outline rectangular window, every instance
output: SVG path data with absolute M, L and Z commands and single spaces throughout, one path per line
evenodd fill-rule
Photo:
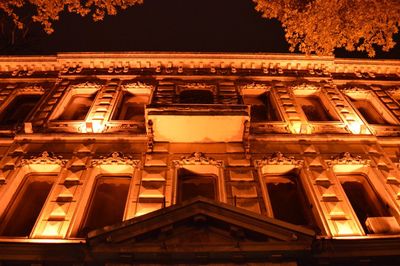
M 322 102 L 319 96 L 315 95 L 311 95 L 309 96 L 298 96 L 296 97 L 297 101 L 301 107 L 308 121 L 313 121 L 317 122 L 321 121 L 338 121 L 339 119 L 333 116 Z
M 354 106 L 369 124 L 379 124 L 383 125 L 386 124 L 390 124 L 383 116 L 381 113 L 379 113 L 375 107 L 369 100 L 365 99 L 358 99 L 350 98 Z
M 267 92 L 257 95 L 244 95 L 244 103 L 251 106 L 251 121 L 254 122 L 280 121 L 282 120 L 276 107 L 273 103 L 269 92 Z
M 378 217 L 391 216 L 389 212 L 388 208 L 386 208 L 378 194 L 374 190 L 364 175 L 347 175 L 345 176 L 340 176 L 339 179 L 347 197 L 365 232 L 367 233 L 371 233 L 368 228 L 366 224 L 367 218 L 372 217 Z
M 31 175 L 27 176 L 7 210 L 5 215 L 1 223 L 2 225 L 1 235 L 6 236 L 29 236 L 33 228 L 53 185 L 56 176 L 40 175 Z
M 125 91 L 123 94 L 119 107 L 112 117 L 113 120 L 132 120 L 137 121 L 144 122 L 145 118 L 145 106 L 149 101 L 149 94 L 136 94 Z
M 213 174 L 200 174 L 184 169 L 178 169 L 178 186 L 177 203 L 180 203 L 184 201 L 192 199 L 199 196 L 214 200 L 217 200 L 217 176 Z
M 85 120 L 85 119 L 96 96 L 96 92 L 91 94 L 78 94 L 72 95 L 68 102 L 64 107 L 64 109 L 60 116 L 56 119 L 59 120 Z
M 299 184 L 297 175 L 286 175 L 280 176 L 266 176 L 267 181 L 266 186 L 269 199 L 271 205 L 274 218 L 279 219 L 294 224 L 308 226 L 314 225 L 310 211 L 310 207 L 303 191 L 303 189 Z
M 34 108 L 39 101 L 42 95 L 37 94 L 37 95 L 22 94 L 16 96 L 0 115 L 0 125 L 10 126 L 18 124 L 24 122 L 28 116 Z
M 131 178 L 128 176 L 122 176 L 118 177 L 114 176 L 110 177 L 106 176 L 97 178 L 94 186 L 88 207 L 86 211 L 86 216 L 78 233 L 78 237 L 84 237 L 90 231 L 101 228 L 105 226 L 114 224 L 123 221 L 125 208 L 128 195 Z

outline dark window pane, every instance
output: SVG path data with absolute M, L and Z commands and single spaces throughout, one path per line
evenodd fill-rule
M 267 183 L 267 187 L 268 193 L 272 207 L 273 211 L 274 217 L 275 218 L 295 224 L 300 225 L 309 225 L 310 223 L 309 214 L 307 213 L 307 209 L 305 196 L 301 189 L 297 184 L 293 178 L 290 178 L 294 181 L 286 182 Z
M 2 125 L 14 125 L 18 123 L 22 123 L 27 117 L 32 110 L 39 101 L 42 95 L 20 95 L 15 97 L 2 113 L 0 123 Z
M 214 100 L 213 94 L 211 91 L 205 90 L 184 90 L 179 94 L 180 103 L 197 104 L 213 104 Z
M 369 231 L 365 223 L 368 217 L 372 217 L 391 216 L 388 212 L 387 208 L 385 208 L 381 200 L 374 191 L 366 179 L 363 176 L 359 175 L 354 177 L 354 181 L 346 179 L 345 181 L 341 182 L 342 186 L 351 205 L 366 233 Z
M 269 93 L 262 93 L 264 94 L 257 95 L 245 96 L 244 100 L 246 105 L 247 104 L 251 105 L 251 121 L 255 122 L 274 121 L 281 121 L 280 116 L 279 118 L 278 112 L 273 105 Z
M 54 176 L 38 176 L 34 175 L 32 176 L 28 176 L 22 186 L 19 190 L 5 217 L 6 224 L 3 228 L 2 236 L 29 236 L 32 230 L 44 204 L 49 194 L 53 184 Z
M 352 101 L 354 105 L 368 123 L 373 124 L 389 124 L 379 113 L 376 109 L 371 103 L 370 101 L 366 100 L 356 100 L 352 99 Z
M 303 111 L 309 121 L 337 121 L 328 111 L 325 107 L 318 96 L 310 96 L 306 97 L 298 97 L 298 101 L 299 101 Z
M 84 120 L 96 96 L 96 93 L 94 93 L 90 95 L 76 95 L 72 96 L 70 100 L 66 106 L 65 105 L 65 109 L 58 119 L 59 120 Z
M 122 99 L 120 104 L 119 107 L 114 114 L 112 119 L 115 120 L 127 120 L 144 121 L 145 119 L 145 106 L 148 102 L 149 96 L 147 95 L 136 95 L 126 92 L 125 92 Z
M 217 196 L 216 195 L 216 176 L 212 175 L 202 174 L 197 174 L 193 172 L 184 169 L 180 169 L 178 173 L 178 188 L 177 203 L 195 198 L 195 197 L 200 196 L 211 199 L 216 200 Z
M 125 207 L 129 189 L 130 177 L 98 177 L 92 194 L 84 223 L 77 236 L 85 236 L 89 231 L 101 228 L 105 226 L 114 224 L 122 221 L 124 215 Z

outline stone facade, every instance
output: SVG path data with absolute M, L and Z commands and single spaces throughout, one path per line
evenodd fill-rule
M 0 57 L 0 259 L 4 265 L 81 265 L 194 264 L 229 265 L 237 264 L 258 265 L 399 265 L 400 250 L 400 60 L 360 60 L 294 55 L 243 54 L 133 53 L 116 54 L 77 53 L 38 57 Z

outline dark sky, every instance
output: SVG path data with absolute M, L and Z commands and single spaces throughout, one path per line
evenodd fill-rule
M 38 30 L 33 30 L 24 44 L 3 53 L 35 54 L 53 54 L 57 52 L 104 51 L 182 51 L 205 52 L 259 52 L 284 53 L 288 52 L 288 46 L 284 38 L 284 33 L 278 21 L 264 19 L 254 9 L 254 3 L 250 0 L 144 0 L 144 4 L 132 7 L 114 16 L 106 16 L 104 20 L 99 22 L 93 22 L 90 17 L 81 18 L 80 16 L 71 14 L 63 14 L 60 19 L 55 25 L 55 31 L 52 35 L 48 35 Z M 377 58 L 400 58 L 400 49 L 398 45 L 391 53 L 379 53 Z M 350 54 L 338 50 L 337 57 L 365 57 L 365 55 L 357 53 Z

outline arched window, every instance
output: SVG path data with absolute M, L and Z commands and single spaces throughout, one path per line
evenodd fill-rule
M 294 174 L 292 175 L 286 175 L 266 176 L 266 186 L 269 199 L 273 214 L 273 217 L 293 224 L 309 226 L 313 224 L 312 217 L 309 208 L 309 204 L 305 196 L 303 189 L 298 181 L 298 176 Z
M 208 90 L 183 90 L 179 95 L 179 103 L 196 104 L 213 104 L 214 102 L 214 96 L 212 92 Z
M 0 124 L 8 126 L 17 124 L 23 122 L 28 116 L 32 110 L 39 101 L 42 95 L 37 95 L 23 94 L 15 97 L 2 113 L 0 117 Z
M 124 216 L 125 209 L 129 188 L 131 178 L 128 176 L 102 176 L 97 178 L 89 201 L 84 220 L 78 233 L 79 238 L 80 237 L 86 236 L 87 233 L 93 230 L 101 228 L 105 226 L 114 224 L 122 221 Z
M 339 176 L 339 179 L 347 197 L 357 217 L 363 228 L 366 233 L 372 233 L 367 226 L 366 222 L 369 217 L 378 217 L 391 216 L 388 209 L 384 205 L 381 199 L 370 184 L 365 176 L 360 174 L 353 175 Z
M 178 184 L 177 203 L 192 199 L 198 196 L 201 196 L 209 199 L 216 200 L 217 198 L 217 176 L 213 174 L 200 174 L 190 171 L 186 169 L 178 169 Z
M 55 179 L 55 175 L 28 175 L 25 179 L 8 208 L 1 222 L 1 235 L 6 236 L 29 236 L 44 205 L 52 187 Z

